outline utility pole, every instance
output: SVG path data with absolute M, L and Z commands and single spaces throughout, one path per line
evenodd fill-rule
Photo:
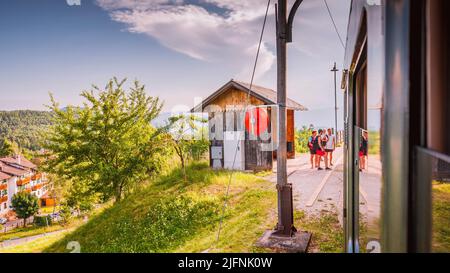
M 257 242 L 257 246 L 283 250 L 295 253 L 306 253 L 311 239 L 311 233 L 305 232 L 298 232 L 294 226 L 293 215 L 293 208 L 292 185 L 287 182 L 287 143 L 286 139 L 287 101 L 287 89 L 286 85 L 287 75 L 287 43 L 292 42 L 292 26 L 296 12 L 303 0 L 295 0 L 288 17 L 287 16 L 287 0 L 279 0 L 275 7 L 276 11 L 277 65 L 277 101 L 279 110 L 278 131 L 277 168 L 278 219 L 278 222 L 274 230 L 267 230 Z
M 278 0 L 276 7 L 276 27 L 277 49 L 277 101 L 279 110 L 278 131 L 277 168 L 278 219 L 278 222 L 274 230 L 270 230 L 266 231 L 257 243 L 257 246 L 297 253 L 306 253 L 311 239 L 311 233 L 305 232 L 298 232 L 294 226 L 293 209 L 292 184 L 287 182 L 287 140 L 286 142 L 287 90 L 286 84 L 287 76 L 287 43 L 292 42 L 292 26 L 296 12 L 303 0 L 295 0 L 288 17 L 287 16 L 287 0 Z
M 292 237 L 296 231 L 293 221 L 293 208 L 292 185 L 287 182 L 287 144 L 286 135 L 287 87 L 286 83 L 287 79 L 287 43 L 292 42 L 292 25 L 295 14 L 302 0 L 296 0 L 288 17 L 287 16 L 287 0 L 278 0 L 278 4 L 276 7 L 277 23 L 276 21 L 277 49 L 277 92 L 278 94 L 277 101 L 279 109 L 279 123 L 278 127 L 279 131 L 277 155 L 277 181 L 278 203 L 278 220 L 275 235 L 279 236 Z
M 275 234 L 283 236 L 291 236 L 295 229 L 293 225 L 293 215 L 291 221 L 291 210 L 293 210 L 290 205 L 292 202 L 292 185 L 287 183 L 287 153 L 286 130 L 286 117 L 287 91 L 286 84 L 287 48 L 287 5 L 286 0 L 279 0 L 277 8 L 277 86 L 277 90 L 278 94 L 277 99 L 279 111 L 279 140 L 277 152 L 277 181 L 278 203 L 278 221 Z
M 334 72 L 334 84 L 335 106 L 335 130 L 334 134 L 336 137 L 338 132 L 337 121 L 337 113 L 338 109 L 337 104 L 337 82 L 336 73 L 339 71 L 336 66 L 336 61 L 334 64 L 333 70 L 332 68 L 331 72 Z

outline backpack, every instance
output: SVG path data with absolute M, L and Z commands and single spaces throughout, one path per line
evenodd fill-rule
M 317 137 L 313 138 L 312 145 L 313 143 L 313 149 L 316 150 L 320 149 L 319 140 L 320 142 L 320 138 L 319 136 L 315 136 Z
M 311 135 L 308 139 L 308 143 L 307 141 L 306 146 L 310 149 L 312 149 L 313 145 L 313 138 Z

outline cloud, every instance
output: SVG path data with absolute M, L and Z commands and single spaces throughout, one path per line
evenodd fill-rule
M 195 59 L 220 65 L 224 65 L 237 72 L 234 76 L 244 80 L 249 78 L 255 56 L 266 6 L 266 2 L 259 0 L 236 1 L 228 0 L 160 0 L 143 1 L 133 0 L 97 0 L 97 4 L 109 13 L 113 20 L 125 24 L 129 32 L 143 34 L 152 37 L 165 47 Z M 275 64 L 275 53 L 268 48 L 274 48 L 275 35 L 266 35 L 271 39 L 265 39 L 261 49 L 258 67 L 257 76 L 261 77 Z M 273 19 L 273 7 L 269 16 Z M 274 31 L 272 27 L 268 27 L 267 31 Z M 273 25 L 273 21 L 267 23 Z
M 110 14 L 113 20 L 124 24 L 127 31 L 150 36 L 167 48 L 200 61 L 206 66 L 220 67 L 222 71 L 229 71 L 230 75 L 223 75 L 223 78 L 231 77 L 249 82 L 254 61 L 267 2 L 263 0 L 115 0 L 97 0 L 97 4 Z M 304 0 L 297 13 L 293 28 L 293 43 L 289 45 L 288 76 L 289 96 L 311 108 L 334 106 L 334 85 L 329 70 L 335 60 L 340 68 L 344 53 L 337 36 L 323 0 Z M 274 2 L 272 0 L 255 78 L 255 83 L 273 88 L 276 86 L 275 27 Z M 342 37 L 345 37 L 351 0 L 327 0 Z M 294 1 L 287 1 L 292 5 Z

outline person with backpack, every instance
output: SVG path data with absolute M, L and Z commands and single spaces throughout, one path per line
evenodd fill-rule
M 314 148 L 314 141 L 317 136 L 317 131 L 313 130 L 311 135 L 308 139 L 308 147 L 310 151 L 310 157 L 311 169 L 315 169 L 313 168 L 317 165 L 315 163 L 316 151 Z
M 321 129 L 320 129 L 317 136 L 315 138 L 313 142 L 313 148 L 315 149 L 316 153 L 316 166 L 320 172 L 320 170 L 323 170 L 323 168 L 321 168 L 321 164 L 322 156 L 323 158 L 326 154 L 324 148 L 325 146 L 323 145 L 324 141 L 324 131 Z M 326 167 L 328 166 L 326 160 L 325 163 Z

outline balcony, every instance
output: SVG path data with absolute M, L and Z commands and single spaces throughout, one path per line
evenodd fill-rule
M 45 185 L 43 184 L 38 184 L 32 187 L 32 191 L 36 191 L 40 189 Z
M 0 184 L 0 192 L 2 190 L 6 190 L 8 186 L 6 183 L 4 184 Z
M 2 203 L 7 202 L 8 198 L 8 196 L 6 195 L 2 197 L 0 197 L 0 203 Z
M 33 175 L 31 179 L 34 181 L 38 180 L 42 178 L 42 174 L 40 173 L 36 173 L 38 174 Z
M 29 177 L 22 179 L 17 181 L 17 186 L 22 186 L 27 184 L 31 182 L 31 178 Z

